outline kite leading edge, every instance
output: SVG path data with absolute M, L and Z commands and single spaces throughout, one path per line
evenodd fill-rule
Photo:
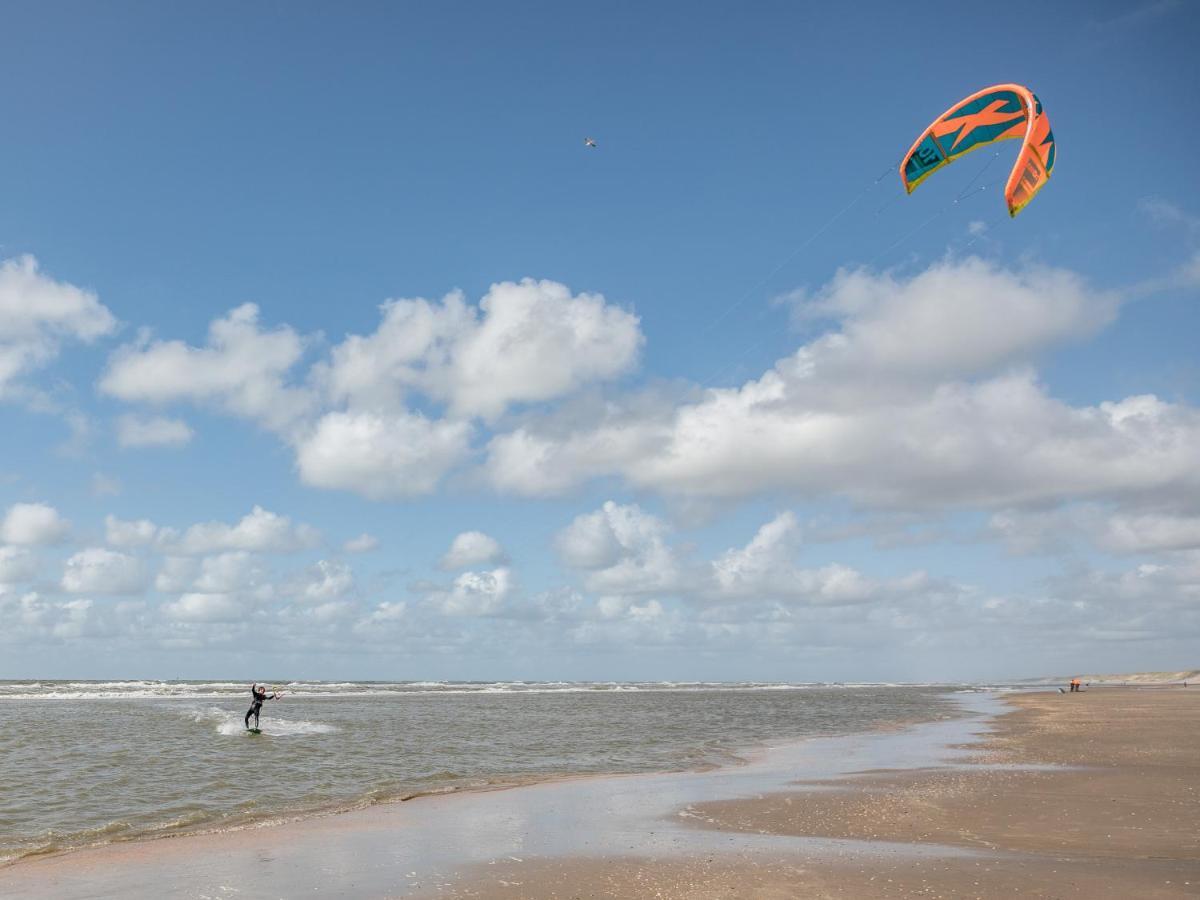
M 1038 98 L 1026 87 L 1014 84 L 1002 84 L 983 89 L 961 100 L 940 116 L 921 134 L 900 164 L 900 175 L 908 193 L 912 193 L 931 174 L 962 156 L 981 147 L 1001 140 L 1021 138 L 1023 143 L 1005 188 L 1005 197 L 1010 215 L 1015 217 L 1047 182 L 1053 169 L 1055 158 L 1055 144 L 1048 119 Z

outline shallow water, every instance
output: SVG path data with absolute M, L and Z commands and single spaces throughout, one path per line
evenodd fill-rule
M 244 733 L 242 718 L 249 704 L 248 686 L 226 682 L 43 682 L 0 682 L 0 860 L 87 844 L 182 831 L 218 828 L 389 799 L 419 791 L 466 788 L 566 774 L 676 770 L 731 761 L 735 752 L 772 739 L 855 733 L 901 723 L 957 715 L 945 694 L 955 686 L 833 686 L 760 684 L 396 683 L 296 683 L 280 686 L 287 696 L 264 704 L 261 736 Z

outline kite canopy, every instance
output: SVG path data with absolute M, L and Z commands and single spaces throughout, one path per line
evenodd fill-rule
M 1040 101 L 1027 87 L 1014 84 L 1000 84 L 977 92 L 961 100 L 940 116 L 921 134 L 900 164 L 900 175 L 909 194 L 931 174 L 969 152 L 997 141 L 1019 138 L 1024 142 L 1004 191 L 1010 215 L 1015 217 L 1050 178 L 1055 159 L 1055 142 Z

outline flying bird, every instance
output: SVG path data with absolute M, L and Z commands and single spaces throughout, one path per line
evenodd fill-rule
M 597 143 L 594 138 L 589 137 L 585 137 L 584 142 L 586 147 L 591 148 L 597 148 Z

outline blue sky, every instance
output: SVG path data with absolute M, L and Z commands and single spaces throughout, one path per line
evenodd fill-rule
M 319 6 L 6 4 L 0 47 L 0 590 L 0 677 L 179 675 L 417 678 L 982 678 L 1061 671 L 1191 666 L 1200 629 L 1200 368 L 1195 360 L 1200 272 L 1198 8 L 1171 2 L 1093 4 L 925 5 L 918 19 L 881 4 L 847 11 L 794 4 L 480 4 Z M 965 157 L 906 198 L 893 167 L 924 125 L 962 95 L 1003 80 L 1032 86 L 1049 112 L 1060 151 L 1053 181 L 1015 221 L 1002 208 L 1014 143 Z

